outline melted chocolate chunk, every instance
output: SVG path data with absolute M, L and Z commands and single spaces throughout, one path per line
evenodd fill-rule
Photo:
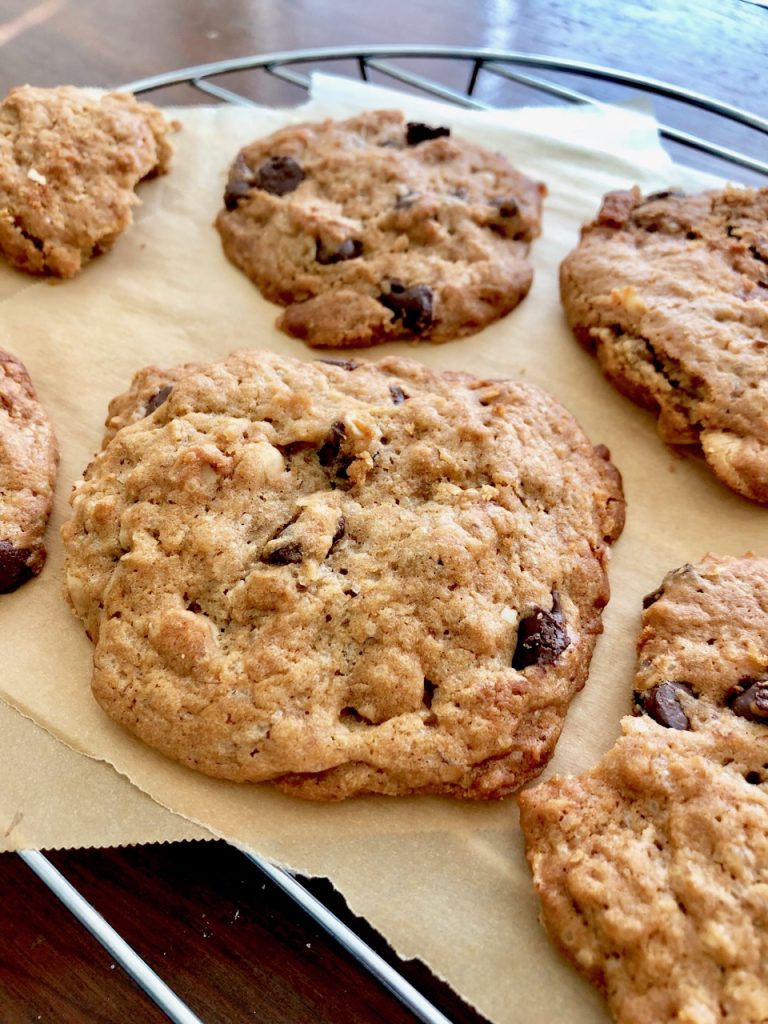
M 396 405 L 400 404 L 405 401 L 408 397 L 399 385 L 394 384 L 390 384 L 389 389 L 393 403 Z
M 149 399 L 146 405 L 146 410 L 145 415 L 149 416 L 167 400 L 172 390 L 172 386 L 168 385 L 163 387 Z
M 737 716 L 745 718 L 751 721 L 760 722 L 768 721 L 768 679 L 761 679 L 755 680 L 746 676 L 727 695 L 726 702 L 730 708 Z
M 321 465 L 325 467 L 331 467 L 339 456 L 341 445 L 346 435 L 346 427 L 344 423 L 340 421 L 336 421 L 332 425 L 327 439 L 318 450 L 317 454 Z
M 328 265 L 357 258 L 362 254 L 363 246 L 359 240 L 350 239 L 346 239 L 339 246 L 334 248 L 326 246 L 320 241 L 317 242 L 316 253 L 316 261 L 322 265 Z
M 253 173 L 247 164 L 242 154 L 238 154 L 230 172 L 224 196 L 224 203 L 227 210 L 232 210 L 236 209 L 240 200 L 247 197 L 254 183 Z
M 644 610 L 648 608 L 661 598 L 664 592 L 663 587 L 659 587 L 654 591 L 644 596 L 642 603 L 642 606 Z
M 519 671 L 530 666 L 553 664 L 564 650 L 570 645 L 571 641 L 567 634 L 565 618 L 557 591 L 552 591 L 552 610 L 548 611 L 536 606 L 531 614 L 521 620 L 518 629 L 517 642 L 512 661 L 512 667 Z
M 305 177 L 302 167 L 296 160 L 289 156 L 278 156 L 270 158 L 259 167 L 255 177 L 255 186 L 273 195 L 282 196 L 295 190 Z
M 7 593 L 13 591 L 33 576 L 35 572 L 26 564 L 32 553 L 29 549 L 17 549 L 8 541 L 0 539 L 0 593 Z
M 340 367 L 347 371 L 351 371 L 355 369 L 360 365 L 356 360 L 352 359 L 345 360 L 329 358 L 317 360 L 323 363 Z
M 300 542 L 289 542 L 281 547 L 277 548 L 263 556 L 262 559 L 266 563 L 274 565 L 283 565 L 299 563 L 303 560 L 303 550 Z
M 417 284 L 407 288 L 403 283 L 397 280 L 391 280 L 389 286 L 389 292 L 380 294 L 377 301 L 393 312 L 396 320 L 401 320 L 405 328 L 411 332 L 418 333 L 426 328 L 432 323 L 433 315 L 433 293 L 429 286 L 422 284 Z
M 690 722 L 682 707 L 679 696 L 679 692 L 684 691 L 694 696 L 693 688 L 685 682 L 676 682 L 664 681 L 644 693 L 635 693 L 635 702 L 641 710 L 659 724 L 665 727 L 684 731 L 690 729 Z
M 441 137 L 446 137 L 451 135 L 450 129 L 446 127 L 434 127 L 418 122 L 408 122 L 406 128 L 406 139 L 407 145 L 412 146 L 417 145 L 423 142 Z

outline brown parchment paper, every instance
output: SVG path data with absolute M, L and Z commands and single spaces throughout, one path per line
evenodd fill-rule
M 89 846 L 109 846 L 212 838 L 211 833 L 162 807 L 103 762 L 97 762 L 75 752 L 5 703 L 0 702 L 0 779 L 0 853 L 21 849 L 44 849 Z
M 695 187 L 707 179 L 673 166 L 658 147 L 653 120 L 641 113 L 607 109 L 474 113 L 378 89 L 320 77 L 311 106 L 291 111 L 224 108 L 173 111 L 184 122 L 171 175 L 143 186 L 135 225 L 108 256 L 96 260 L 74 282 L 30 285 L 10 272 L 0 279 L 2 342 L 23 357 L 53 418 L 62 448 L 58 498 L 50 535 L 50 561 L 41 577 L 0 601 L 0 696 L 74 749 L 109 763 L 160 804 L 236 844 L 308 873 L 327 876 L 403 956 L 419 956 L 496 1024 L 609 1021 L 601 999 L 552 951 L 537 921 L 537 907 L 524 861 L 514 799 L 487 805 L 465 805 L 435 798 L 392 800 L 371 797 L 328 807 L 302 803 L 263 787 L 243 787 L 198 776 L 150 751 L 105 718 L 89 695 L 91 647 L 61 596 L 62 552 L 57 534 L 71 485 L 98 446 L 107 402 L 143 363 L 217 359 L 239 346 L 254 345 L 308 358 L 318 355 L 274 329 L 275 309 L 225 260 L 211 223 L 219 206 L 228 164 L 240 145 L 289 121 L 350 113 L 365 107 L 400 106 L 409 117 L 453 125 L 463 135 L 507 153 L 517 166 L 549 184 L 543 234 L 532 247 L 536 276 L 532 292 L 517 311 L 475 337 L 439 346 L 387 345 L 362 357 L 400 351 L 434 366 L 525 379 L 545 387 L 574 413 L 594 442 L 606 442 L 624 475 L 629 510 L 626 532 L 616 548 L 610 572 L 614 594 L 586 688 L 572 706 L 551 770 L 579 771 L 591 764 L 617 737 L 619 716 L 628 711 L 641 596 L 656 587 L 666 570 L 711 550 L 738 555 L 749 549 L 768 555 L 768 513 L 726 491 L 697 460 L 674 454 L 660 443 L 653 418 L 618 395 L 566 330 L 557 297 L 557 266 L 608 189 L 637 183 L 648 190 L 674 184 Z M 37 770 L 21 749 L 16 770 L 26 776 Z M 86 784 L 72 779 L 83 808 L 89 801 Z M 97 831 L 83 813 L 82 844 Z M 166 839 L 167 818 L 155 838 Z

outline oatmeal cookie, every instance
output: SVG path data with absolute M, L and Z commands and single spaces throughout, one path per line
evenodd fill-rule
M 644 196 L 637 189 L 607 194 L 597 219 L 583 228 L 580 245 L 562 262 L 561 291 L 567 318 L 578 339 L 595 353 L 604 373 L 621 392 L 658 413 L 660 436 L 670 444 L 699 446 L 709 466 L 725 484 L 751 499 L 768 504 L 768 203 L 768 190 L 730 189 L 689 196 L 672 190 Z
M 768 1016 L 768 560 L 751 557 L 729 559 L 712 556 L 667 575 L 660 589 L 646 599 L 635 692 L 635 710 L 641 717 L 623 719 L 623 736 L 595 767 L 578 778 L 556 777 L 520 796 L 522 826 L 545 925 L 557 947 L 604 993 L 619 1024 L 678 1021 L 690 1024 L 763 1024 Z
M 377 110 L 345 121 L 290 126 L 241 150 L 232 166 L 217 225 L 227 257 L 255 283 L 267 299 L 288 307 L 276 322 L 283 331 L 318 347 L 368 346 L 395 339 L 442 341 L 471 334 L 510 312 L 528 293 L 533 273 L 526 259 L 530 241 L 539 233 L 541 199 L 546 189 L 515 170 L 504 157 L 451 135 L 449 130 L 405 121 L 399 112 Z
M 139 201 L 133 189 L 141 180 L 167 172 L 172 150 L 167 135 L 179 126 L 168 122 L 154 105 L 137 102 L 131 94 L 109 93 L 95 98 L 87 92 L 67 85 L 48 89 L 25 86 L 13 89 L 0 105 L 0 251 L 16 268 L 34 274 L 72 278 L 90 258 L 109 249 L 132 220 L 131 207 Z
M 164 753 L 208 774 L 239 781 L 274 780 L 286 791 L 310 798 L 337 799 L 359 793 L 440 793 L 473 798 L 501 797 L 540 771 L 552 752 L 572 695 L 583 685 L 607 596 L 607 550 L 624 523 L 620 481 L 605 449 L 591 447 L 572 418 L 549 397 L 531 386 L 434 371 L 405 359 L 304 363 L 266 352 L 244 351 L 209 367 L 145 373 L 112 410 L 124 423 L 74 488 L 72 518 L 64 528 L 69 596 L 95 645 L 93 691 L 108 714 Z
M 51 510 L 58 457 L 56 443 L 48 417 L 38 401 L 26 368 L 19 359 L 0 349 L 0 594 L 11 591 L 42 570 L 45 560 L 44 534 Z

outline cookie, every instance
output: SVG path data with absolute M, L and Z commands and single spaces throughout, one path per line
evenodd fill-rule
M 13 89 L 0 105 L 0 251 L 13 266 L 28 273 L 72 278 L 91 257 L 107 251 L 132 220 L 131 208 L 139 201 L 133 189 L 141 180 L 167 172 L 172 150 L 167 135 L 179 126 L 168 122 L 154 105 L 137 102 L 131 94 L 109 93 L 100 96 L 69 86 L 48 89 L 25 86 Z
M 47 415 L 37 400 L 34 388 L 25 367 L 19 359 L 0 349 L 0 594 L 12 591 L 42 570 L 46 557 L 44 534 L 51 510 L 58 457 L 55 439 Z
M 595 767 L 578 778 L 557 777 L 520 795 L 521 820 L 544 923 L 556 945 L 605 995 L 619 1024 L 677 1021 L 693 1024 L 762 1024 L 768 1017 L 768 653 L 768 560 L 751 557 L 728 559 L 710 556 L 697 566 L 686 566 L 666 577 L 660 589 L 646 599 L 636 681 L 635 710 L 641 717 L 622 720 L 623 736 Z
M 669 444 L 698 446 L 717 477 L 741 495 L 768 504 L 768 278 L 768 190 L 732 189 L 689 196 L 672 190 L 643 197 L 638 188 L 606 195 L 597 219 L 583 228 L 580 245 L 566 258 L 561 267 L 561 294 L 567 318 L 578 339 L 595 353 L 605 375 L 621 392 L 657 413 L 660 435 Z
M 522 384 L 433 371 L 405 359 L 305 363 L 266 352 L 243 351 L 216 365 L 173 372 L 165 399 L 150 412 L 146 396 L 168 386 L 154 368 L 112 407 L 125 422 L 96 458 L 74 490 L 72 518 L 64 527 L 69 598 L 94 642 L 93 693 L 107 713 L 163 753 L 207 774 L 238 781 L 274 780 L 286 791 L 308 798 L 337 799 L 359 793 L 440 793 L 473 798 L 500 797 L 537 773 L 551 754 L 571 697 L 583 684 L 608 594 L 606 563 L 609 545 L 622 530 L 624 505 L 618 476 L 604 448 L 593 449 L 571 417 L 542 391 Z M 135 420 L 130 406 L 150 414 Z
M 231 167 L 222 209 L 216 221 L 226 256 L 254 282 L 268 300 L 288 307 L 276 323 L 284 332 L 318 347 L 369 346 L 396 339 L 443 341 L 471 334 L 510 312 L 527 294 L 533 277 L 527 256 L 530 241 L 538 234 L 543 186 L 518 173 L 503 156 L 451 135 L 450 130 L 405 121 L 398 111 L 375 111 L 344 121 L 289 126 L 242 149 Z

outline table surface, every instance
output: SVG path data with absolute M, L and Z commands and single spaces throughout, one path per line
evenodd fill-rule
M 0 94 L 18 83 L 118 85 L 166 70 L 243 55 L 309 48 L 382 43 L 484 47 L 580 59 L 654 77 L 767 116 L 768 10 L 764 0 L 641 1 L 609 4 L 597 0 L 390 0 L 384 5 L 348 0 L 44 0 L 38 3 L 0 0 Z M 259 1021 L 271 1024 L 405 1022 L 415 1019 L 238 852 L 221 843 L 189 843 L 102 851 L 73 851 L 50 854 L 52 860 L 207 1024 Z M 0 1016 L 4 1024 L 151 1021 L 166 1019 L 14 854 L 0 855 Z M 364 922 L 354 921 L 326 882 L 311 886 L 455 1022 L 477 1024 L 482 1020 L 419 962 L 400 963 Z M 658 100 L 659 119 L 764 159 L 762 139 L 741 126 L 719 122 L 703 112 Z M 255 75 L 235 86 L 261 102 L 291 105 L 302 99 L 295 86 Z M 697 153 L 676 151 L 676 158 L 744 182 L 765 184 L 765 179 Z M 532 102 L 530 91 L 489 81 L 482 85 L 490 102 Z M 627 99 L 626 88 L 574 79 L 568 82 L 606 100 Z M 157 95 L 157 102 L 200 102 L 200 95 L 179 87 Z

